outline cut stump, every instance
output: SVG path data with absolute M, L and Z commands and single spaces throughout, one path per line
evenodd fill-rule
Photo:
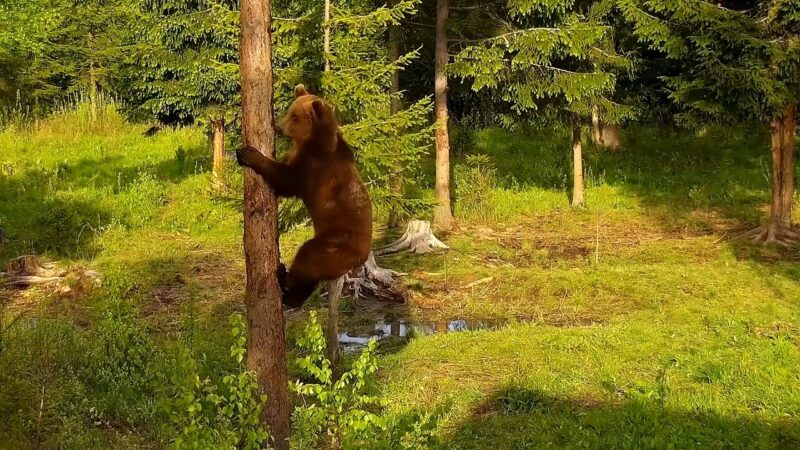
M 416 254 L 424 254 L 437 250 L 450 248 L 434 235 L 429 221 L 412 220 L 408 224 L 406 230 L 400 239 L 390 244 L 386 247 L 376 252 L 378 256 L 390 254 L 405 251 L 410 251 Z
M 82 291 L 88 291 L 102 285 L 102 276 L 94 270 L 73 269 L 69 271 L 59 268 L 57 264 L 50 262 L 42 262 L 34 255 L 25 255 L 9 260 L 5 266 L 5 272 L 0 272 L 0 284 L 21 289 L 35 285 L 61 285 L 61 293 L 69 293 L 72 289 L 64 283 L 69 278 L 76 280 Z
M 366 299 L 399 303 L 404 303 L 406 299 L 406 295 L 405 291 L 396 281 L 396 277 L 405 275 L 390 269 L 379 267 L 375 259 L 375 254 L 371 252 L 366 262 L 349 273 L 344 276 L 344 288 L 347 294 L 351 294 L 358 300 Z
M 5 284 L 12 286 L 23 287 L 36 284 L 41 284 L 61 281 L 67 271 L 59 269 L 55 264 L 42 262 L 34 255 L 24 255 L 7 261 L 5 268 L 6 272 L 0 274 L 9 277 Z

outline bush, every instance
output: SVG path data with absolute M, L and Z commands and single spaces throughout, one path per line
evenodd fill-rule
M 349 370 L 335 380 L 329 361 L 324 355 L 326 344 L 321 325 L 317 322 L 316 313 L 312 312 L 304 334 L 298 341 L 298 345 L 305 354 L 297 360 L 297 364 L 313 383 L 296 382 L 292 387 L 301 399 L 292 416 L 294 433 L 291 440 L 292 448 L 300 449 L 317 448 L 340 449 L 426 449 L 433 443 L 433 431 L 436 425 L 436 414 L 412 415 L 400 417 L 381 415 L 385 405 L 378 397 L 368 394 L 367 386 L 377 369 L 376 341 L 371 341 Z
M 162 419 L 157 401 L 156 388 L 166 382 L 159 365 L 166 355 L 156 347 L 145 329 L 136 321 L 136 312 L 118 303 L 108 306 L 101 319 L 91 331 L 88 337 L 92 345 L 87 350 L 86 364 L 81 368 L 82 378 L 90 390 L 89 399 L 97 419 L 103 421 L 110 419 L 116 422 L 125 422 L 134 426 L 149 425 L 158 425 Z
M 245 368 L 246 330 L 244 320 L 240 314 L 232 316 L 231 321 L 234 343 L 230 350 L 230 355 L 237 367 L 234 372 L 223 374 L 221 385 L 207 378 L 201 380 L 196 362 L 185 348 L 181 353 L 178 364 L 178 370 L 171 380 L 178 389 L 174 402 L 173 422 L 179 431 L 178 435 L 173 441 L 174 448 L 209 449 L 239 449 L 256 450 L 264 448 L 269 436 L 261 424 L 260 417 L 267 400 L 266 396 L 259 394 L 259 387 L 254 374 Z

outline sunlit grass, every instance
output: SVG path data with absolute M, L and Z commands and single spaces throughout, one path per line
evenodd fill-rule
M 764 130 L 711 130 L 705 135 L 643 128 L 625 132 L 626 149 L 618 154 L 585 146 L 587 173 L 586 206 L 569 207 L 570 163 L 567 135 L 557 130 L 512 132 L 495 129 L 477 131 L 463 146 L 470 154 L 484 154 L 496 172 L 486 193 L 467 206 L 455 197 L 460 228 L 444 237 L 451 250 L 423 256 L 405 254 L 382 258 L 380 264 L 404 272 L 411 299 L 407 305 L 387 308 L 344 300 L 342 328 L 369 329 L 376 313 L 415 320 L 490 319 L 509 323 L 503 329 L 421 337 L 388 348 L 377 386 L 394 411 L 442 408 L 446 412 L 438 432 L 442 448 L 794 448 L 800 445 L 800 255 L 796 250 L 762 249 L 729 239 L 738 231 L 760 223 L 769 197 L 769 154 Z M 225 318 L 242 307 L 244 287 L 240 173 L 229 160 L 226 192 L 211 191 L 209 146 L 202 129 L 184 128 L 143 136 L 146 125 L 128 125 L 108 103 L 94 117 L 83 103 L 37 123 L 17 123 L 0 132 L 0 224 L 7 238 L 0 248 L 0 261 L 26 253 L 101 271 L 104 285 L 87 298 L 67 299 L 43 290 L 5 295 L 3 323 L 25 314 L 3 337 L 6 348 L 0 354 L 0 424 L 0 440 L 18 448 L 126 448 L 167 445 L 170 365 L 176 345 L 190 347 L 207 375 L 224 370 L 230 338 Z M 302 227 L 283 236 L 280 249 L 287 261 L 312 230 Z M 326 308 L 317 298 L 304 311 L 289 315 L 290 340 L 307 310 Z M 421 196 L 431 196 L 431 167 L 427 167 L 420 184 Z M 134 356 L 105 352 L 112 342 Z M 375 237 L 385 241 L 397 232 L 379 229 Z M 463 155 L 454 155 L 455 168 L 467 163 Z M 96 373 L 84 369 L 95 356 Z M 114 374 L 118 383 L 108 383 L 103 374 Z M 26 348 L 44 349 L 46 359 Z M 41 402 L 42 385 L 49 400 Z

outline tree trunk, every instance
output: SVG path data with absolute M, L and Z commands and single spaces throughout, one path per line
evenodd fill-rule
M 401 48 L 401 30 L 399 25 L 392 25 L 389 27 L 388 56 L 390 63 L 394 63 L 400 58 Z M 400 69 L 396 67 L 392 74 L 390 90 L 390 115 L 396 114 L 400 111 L 401 107 L 399 96 L 400 88 Z M 402 167 L 395 167 L 398 173 L 396 176 L 392 177 L 391 187 L 392 191 L 398 198 L 402 198 L 403 192 L 403 186 Z M 390 229 L 398 226 L 399 220 L 399 212 L 395 206 L 390 211 L 387 225 Z M 398 0 L 389 0 L 389 7 L 395 7 Z
M 603 141 L 602 136 L 602 127 L 600 119 L 599 110 L 596 106 L 592 106 L 592 118 L 591 116 L 592 123 L 592 141 L 595 146 L 601 146 Z
M 213 168 L 212 173 L 214 188 L 217 189 L 221 188 L 223 184 L 225 146 L 224 142 L 225 124 L 224 118 L 219 117 L 212 120 L 213 138 Z
M 328 292 L 327 296 L 328 304 L 328 324 L 326 344 L 326 356 L 330 362 L 331 366 L 335 368 L 338 364 L 340 348 L 338 325 L 338 318 L 339 302 L 344 284 L 345 277 L 343 276 L 335 280 L 327 282 Z
M 98 97 L 97 87 L 96 70 L 94 64 L 94 62 L 90 62 L 89 69 L 89 89 L 90 111 L 90 123 L 93 124 L 96 122 L 98 105 L 97 97 Z
M 453 219 L 450 201 L 450 148 L 448 128 L 447 83 L 448 46 L 447 29 L 449 9 L 448 0 L 437 0 L 435 63 L 435 117 L 438 125 L 435 132 L 436 156 L 436 172 L 435 191 L 437 199 L 437 203 L 434 213 L 434 225 L 439 231 L 451 231 Z
M 795 127 L 796 105 L 787 105 L 781 115 L 775 117 L 772 122 L 771 127 L 773 169 L 772 198 L 766 241 L 779 241 L 786 232 L 791 232 L 794 185 L 794 167 Z
M 572 205 L 577 206 L 582 205 L 584 201 L 584 178 L 582 156 L 581 129 L 580 121 L 576 118 L 573 125 L 572 145 L 573 151 L 573 192 Z
M 273 190 L 261 177 L 249 168 L 245 170 L 244 195 L 244 244 L 246 268 L 246 303 L 248 330 L 247 367 L 255 373 L 262 391 L 268 398 L 263 418 L 273 439 L 273 446 L 279 450 L 288 450 L 290 424 L 286 351 L 282 302 L 277 276 L 279 257 L 277 218 L 277 200 Z M 241 74 L 243 144 L 259 149 L 271 158 L 275 158 L 273 115 L 273 81 L 271 35 L 271 0 L 241 0 L 240 70 Z
M 323 30 L 324 34 L 323 39 L 323 46 L 325 63 L 324 66 L 324 71 L 329 72 L 331 68 L 330 58 L 331 52 L 331 29 L 330 25 L 331 13 L 331 0 L 324 0 L 324 11 Z

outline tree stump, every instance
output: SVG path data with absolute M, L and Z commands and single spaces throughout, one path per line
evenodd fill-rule
M 366 299 L 393 302 L 396 303 L 404 303 L 406 299 L 406 293 L 396 282 L 395 278 L 404 275 L 393 270 L 379 267 L 375 259 L 374 253 L 371 252 L 366 262 L 353 270 L 344 276 L 344 288 L 358 300 Z
M 11 286 L 24 287 L 36 284 L 41 284 L 61 281 L 67 271 L 59 269 L 54 263 L 46 263 L 42 262 L 34 255 L 25 255 L 9 260 L 6 264 L 5 268 L 6 272 L 0 272 L 0 274 L 9 279 L 3 283 Z
M 47 268 L 39 262 L 38 258 L 34 255 L 25 255 L 9 260 L 6 264 L 6 272 L 15 276 L 36 276 L 40 275 L 48 268 L 52 269 L 53 265 L 49 263 Z
M 433 233 L 429 222 L 417 220 L 411 220 L 408 224 L 405 232 L 400 239 L 390 244 L 385 248 L 375 252 L 378 256 L 395 253 L 402 251 L 410 251 L 416 254 L 423 254 L 431 252 L 437 249 L 447 249 L 449 247 L 438 239 Z

